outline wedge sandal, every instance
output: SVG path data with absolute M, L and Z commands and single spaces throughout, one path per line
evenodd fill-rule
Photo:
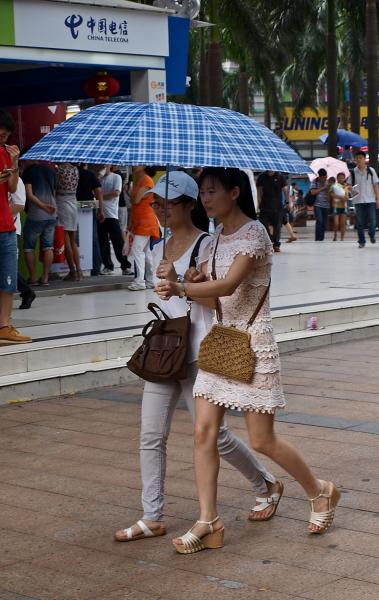
M 207 549 L 214 549 L 223 547 L 224 537 L 224 527 L 214 532 L 213 524 L 219 520 L 219 516 L 218 516 L 211 521 L 204 521 L 198 520 L 195 525 L 198 524 L 205 524 L 210 528 L 210 533 L 206 534 L 200 538 L 191 532 L 194 526 L 186 533 L 180 537 L 182 544 L 173 544 L 177 553 L 184 554 L 192 554 Z
M 329 529 L 333 522 L 335 514 L 335 510 L 341 496 L 340 492 L 332 482 L 323 482 L 323 488 L 320 494 L 314 498 L 309 499 L 311 506 L 311 513 L 309 523 L 317 526 L 317 529 L 313 530 L 308 530 L 310 534 L 322 534 Z M 321 512 L 315 512 L 314 507 L 314 502 L 320 498 L 328 498 L 328 510 Z M 327 485 L 327 490 L 323 490 Z

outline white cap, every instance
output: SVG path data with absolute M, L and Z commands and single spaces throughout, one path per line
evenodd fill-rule
M 197 201 L 199 191 L 198 190 L 198 186 L 195 180 L 188 174 L 182 171 L 171 171 L 168 175 L 168 193 L 167 197 L 169 201 L 184 195 L 190 197 Z M 166 175 L 162 175 L 159 179 L 156 184 L 148 193 L 152 193 L 164 198 L 166 194 Z

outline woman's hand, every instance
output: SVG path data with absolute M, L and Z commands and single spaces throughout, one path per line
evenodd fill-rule
M 179 296 L 182 291 L 183 285 L 177 282 L 170 281 L 166 279 L 162 279 L 157 285 L 154 290 L 158 294 L 159 298 L 163 300 L 167 300 L 174 296 Z
M 207 277 L 205 273 L 197 271 L 195 267 L 190 267 L 186 272 L 184 276 L 185 281 L 192 283 L 199 283 L 207 281 Z
M 162 259 L 164 260 L 161 260 L 157 268 L 156 274 L 159 279 L 163 279 L 168 280 L 172 282 L 177 282 L 177 274 L 174 267 L 172 262 L 169 262 L 168 260 Z

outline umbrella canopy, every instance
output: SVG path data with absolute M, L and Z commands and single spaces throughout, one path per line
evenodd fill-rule
M 323 158 L 316 159 L 310 163 L 310 167 L 315 172 L 307 175 L 312 182 L 317 176 L 318 170 L 322 168 L 326 170 L 328 177 L 337 177 L 337 173 L 344 173 L 346 177 L 349 177 L 350 172 L 345 162 L 341 160 L 336 159 L 332 157 L 327 157 Z
M 269 170 L 300 174 L 310 172 L 308 165 L 297 153 L 270 130 L 247 116 L 226 109 L 170 103 L 114 103 L 98 105 L 85 110 L 61 124 L 39 141 L 23 158 L 45 160 L 55 162 L 80 162 L 100 164 L 131 165 L 167 165 L 187 167 L 210 166 L 249 168 L 262 171 Z
M 342 146 L 348 146 L 361 147 L 367 145 L 367 139 L 365 139 L 356 133 L 354 132 L 343 129 L 337 129 L 337 145 Z M 324 143 L 322 144 L 327 144 L 328 140 L 328 135 L 324 133 L 319 139 Z

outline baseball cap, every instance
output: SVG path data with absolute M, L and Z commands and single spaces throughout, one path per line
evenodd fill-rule
M 198 190 L 198 186 L 195 180 L 188 174 L 182 171 L 171 171 L 168 175 L 168 200 L 172 200 L 183 195 L 190 197 L 197 201 L 199 191 Z M 167 174 L 161 176 L 154 187 L 149 192 L 157 195 L 165 199 L 166 189 L 166 182 Z

